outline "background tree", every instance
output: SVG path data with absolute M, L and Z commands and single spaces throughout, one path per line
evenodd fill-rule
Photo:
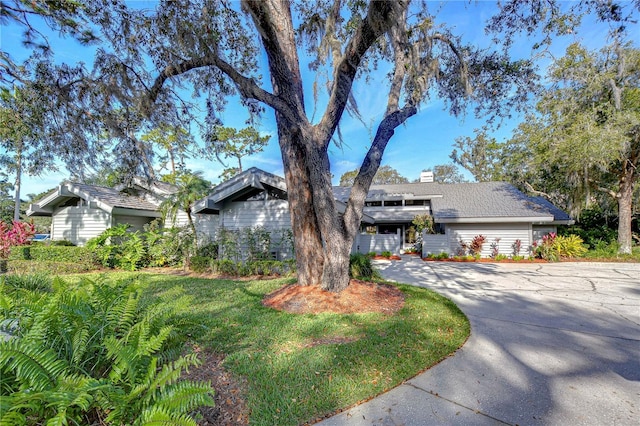
M 396 169 L 388 165 L 384 165 L 379 167 L 375 175 L 374 176 L 371 184 L 375 185 L 408 183 L 409 181 L 406 177 L 402 176 Z M 339 186 L 353 186 L 356 178 L 358 176 L 360 169 L 356 169 L 344 173 L 340 179 Z
M 434 175 L 434 182 L 447 184 L 454 183 L 460 183 L 467 182 L 464 176 L 456 165 L 452 163 L 448 163 L 434 166 L 432 170 L 428 168 L 422 171 L 432 171 Z
M 161 170 L 166 168 L 171 173 L 175 175 L 179 171 L 185 169 L 185 160 L 189 157 L 191 152 L 195 147 L 195 142 L 193 136 L 182 127 L 175 127 L 164 124 L 150 130 L 141 136 L 140 140 L 144 143 L 148 144 L 151 150 L 161 149 L 164 153 L 155 160 L 160 163 Z
M 216 158 L 225 168 L 222 175 L 226 180 L 243 171 L 242 158 L 262 152 L 269 142 L 270 136 L 260 136 L 260 134 L 254 127 L 247 127 L 237 131 L 235 128 L 220 126 L 215 126 L 207 134 L 205 138 L 205 151 L 208 155 Z M 224 161 L 228 159 L 233 159 L 237 162 L 237 166 L 230 166 Z
M 476 130 L 474 137 L 465 136 L 456 138 L 454 145 L 454 149 L 450 155 L 453 163 L 461 166 L 470 172 L 474 177 L 477 182 L 499 181 L 504 179 L 503 171 L 504 165 L 503 146 L 494 138 L 489 136 L 486 128 L 481 130 Z
M 537 106 L 538 115 L 529 117 L 519 128 L 510 143 L 527 149 L 529 170 L 535 170 L 537 175 L 529 188 L 545 194 L 561 192 L 568 193 L 566 203 L 575 214 L 601 200 L 599 192 L 606 194 L 617 203 L 618 217 L 618 240 L 620 253 L 631 253 L 633 200 L 638 180 L 638 168 L 640 164 L 640 50 L 615 42 L 598 52 L 589 51 L 576 43 L 568 48 L 565 56 L 555 61 L 550 70 L 551 87 L 544 90 Z
M 50 157 L 44 145 L 45 135 L 43 128 L 44 117 L 46 112 L 37 101 L 37 95 L 31 85 L 24 85 L 19 88 L 15 87 L 12 89 L 0 88 L 0 146 L 4 151 L 0 159 L 6 173 L 13 176 L 14 202 L 14 213 L 13 220 L 19 220 L 21 208 L 21 185 L 23 173 L 34 176 L 50 170 L 55 170 L 54 160 Z

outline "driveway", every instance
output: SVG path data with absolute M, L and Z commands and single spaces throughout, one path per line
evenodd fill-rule
M 426 262 L 408 256 L 401 262 L 381 262 L 377 264 L 385 278 L 432 289 L 454 300 L 470 319 L 472 331 L 468 342 L 451 357 L 400 386 L 372 400 L 324 421 L 321 425 L 501 425 L 640 425 L 640 264 L 600 263 L 505 264 Z

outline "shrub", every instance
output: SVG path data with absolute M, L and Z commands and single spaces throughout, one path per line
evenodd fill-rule
M 476 235 L 472 240 L 468 248 L 471 255 L 476 256 L 480 256 L 483 246 L 486 241 L 486 237 L 482 235 Z
M 579 257 L 584 255 L 587 251 L 582 239 L 579 236 L 571 234 L 572 235 L 564 236 L 560 235 L 556 237 L 554 244 L 554 248 L 558 253 L 559 257 L 570 258 Z
M 103 266 L 111 268 L 122 268 L 133 271 L 148 264 L 146 247 L 142 238 L 139 232 L 128 232 L 129 224 L 119 224 L 102 232 L 99 236 L 93 238 L 87 242 L 87 247 L 94 252 L 98 260 Z
M 376 252 L 372 251 L 372 252 L 367 253 L 367 256 L 371 258 L 373 258 L 377 255 Z
M 68 240 L 54 240 L 56 241 L 51 241 L 50 244 L 52 246 L 66 246 L 70 247 L 71 246 L 75 246 L 75 244 Z
M 469 247 L 461 238 L 458 243 L 458 247 L 457 247 L 455 255 L 458 257 L 462 257 L 466 256 L 469 249 Z
M 520 239 L 516 239 L 512 245 L 512 249 L 513 251 L 512 253 L 514 257 L 519 256 L 520 256 L 521 246 L 522 248 L 522 242 Z
M 18 326 L 10 327 L 11 339 L 0 342 L 0 369 L 3 395 L 0 413 L 4 424 L 146 424 L 153 419 L 168 424 L 195 424 L 188 414 L 200 405 L 213 405 L 212 390 L 208 384 L 179 380 L 183 370 L 198 363 L 196 355 L 176 356 L 182 345 L 182 340 L 169 324 L 180 309 L 185 309 L 191 301 L 174 291 L 159 303 L 148 305 L 142 304 L 140 282 L 124 281 L 111 285 L 102 282 L 85 280 L 75 287 L 57 279 L 51 282 L 52 292 L 46 293 L 36 290 L 25 292 L 0 281 L 0 298 L 5 302 L 0 309 L 0 323 L 11 321 Z
M 494 259 L 497 261 L 499 261 L 504 260 L 510 258 L 507 255 L 503 254 L 497 254 Z
M 491 252 L 490 257 L 494 259 L 496 259 L 499 254 L 499 243 L 501 239 L 502 238 L 495 238 L 490 247 L 491 247 Z
M 386 258 L 390 258 L 392 255 L 393 254 L 389 251 L 382 251 L 381 256 Z
M 541 242 L 534 241 L 533 245 L 534 251 L 535 256 L 543 259 L 549 261 L 555 261 L 559 260 L 558 253 L 554 247 L 555 241 L 557 234 L 552 232 L 543 236 Z
M 190 260 L 189 268 L 194 272 L 198 273 L 202 273 L 206 272 L 210 270 L 210 266 L 211 258 L 203 256 L 193 256 Z
M 373 266 L 371 261 L 371 257 L 360 253 L 350 255 L 349 273 L 351 277 L 354 278 L 366 280 L 370 280 L 375 278 L 379 278 L 379 274 Z
M 158 267 L 169 266 L 173 267 L 182 265 L 190 250 L 193 244 L 193 233 L 189 227 L 181 227 L 164 229 L 158 228 L 154 222 L 146 228 L 144 236 L 147 248 L 148 258 L 149 265 Z

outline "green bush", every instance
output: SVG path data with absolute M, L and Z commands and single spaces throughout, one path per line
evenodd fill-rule
M 390 251 L 383 251 L 381 254 L 382 257 L 389 258 L 393 255 L 392 254 Z
M 148 265 L 146 247 L 142 237 L 139 232 L 128 232 L 129 224 L 119 224 L 102 232 L 99 236 L 93 238 L 87 242 L 87 248 L 93 251 L 102 266 L 112 268 L 121 268 L 133 271 Z
M 210 257 L 200 256 L 193 256 L 190 260 L 189 268 L 194 272 L 198 273 L 202 273 L 210 271 L 211 267 L 210 268 L 211 259 Z
M 51 275 L 60 275 L 82 273 L 93 271 L 100 267 L 98 263 L 92 262 L 82 263 L 68 262 L 35 260 L 11 260 L 8 264 L 8 268 L 10 273 L 26 273 L 30 274 L 37 273 L 45 273 Z
M 148 226 L 144 235 L 147 248 L 148 262 L 150 266 L 159 267 L 169 266 L 174 267 L 183 265 L 185 259 L 189 254 L 194 240 L 192 231 L 187 227 L 163 229 L 152 223 L 152 225 Z M 204 255 L 197 252 L 196 255 Z
M 587 247 L 583 244 L 583 240 L 579 236 L 571 234 L 567 236 L 558 235 L 555 240 L 554 244 L 554 248 L 558 253 L 561 258 L 571 258 L 580 257 L 584 255 L 587 251 Z
M 198 406 L 213 405 L 212 390 L 208 384 L 178 380 L 187 367 L 198 363 L 195 353 L 177 357 L 184 341 L 169 324 L 181 310 L 185 310 L 191 301 L 175 291 L 154 305 L 142 304 L 140 282 L 124 281 L 114 284 L 85 280 L 74 286 L 58 279 L 50 281 L 51 292 L 43 292 L 38 289 L 27 290 L 22 286 L 10 285 L 0 276 L 0 324 L 6 324 L 10 338 L 0 342 L 0 380 L 2 387 L 0 414 L 3 424 L 77 424 L 138 425 L 151 423 L 196 425 L 189 415 Z
M 367 255 L 358 253 L 350 255 L 350 259 L 349 272 L 351 277 L 364 280 L 370 280 L 376 278 L 380 278 L 380 274 L 375 270 L 371 261 L 371 257 Z

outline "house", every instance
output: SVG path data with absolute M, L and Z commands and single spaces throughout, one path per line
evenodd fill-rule
M 402 249 L 413 245 L 416 239 L 415 228 L 412 222 L 416 215 L 429 214 L 434 220 L 434 233 L 423 236 L 423 255 L 443 252 L 454 255 L 460 246 L 460 241 L 468 243 L 477 235 L 484 235 L 486 239 L 481 256 L 488 257 L 491 253 L 491 244 L 495 243 L 499 253 L 512 254 L 514 242 L 520 240 L 523 256 L 533 242 L 550 232 L 557 232 L 557 225 L 566 225 L 574 223 L 567 214 L 542 198 L 527 196 L 510 184 L 502 182 L 443 184 L 431 182 L 385 185 L 372 185 L 365 201 L 364 210 L 376 223 L 361 226 L 361 234 L 374 236 L 394 234 L 402 236 Z M 337 199 L 345 202 L 348 197 L 350 188 L 333 188 Z M 366 244 L 357 251 L 364 252 L 368 251 Z
M 27 216 L 47 216 L 52 218 L 50 233 L 51 240 L 67 240 L 77 245 L 84 245 L 90 239 L 99 235 L 108 228 L 124 223 L 129 224 L 131 230 L 142 230 L 145 225 L 161 217 L 160 204 L 170 194 L 176 191 L 176 187 L 170 184 L 157 181 L 150 182 L 135 177 L 129 185 L 113 188 L 70 182 L 59 185 L 54 191 L 35 203 L 31 204 L 27 211 Z M 182 211 L 175 220 L 180 226 L 186 222 L 186 214 Z M 202 218 L 201 228 L 206 231 L 207 225 L 206 218 Z
M 392 185 L 372 185 L 366 199 L 360 232 L 355 239 L 352 251 L 361 253 L 389 251 L 396 253 L 415 245 L 417 237 L 413 220 L 417 215 L 431 215 L 434 223 L 434 233 L 423 235 L 423 253 L 455 253 L 461 240 L 468 243 L 477 235 L 484 235 L 488 241 L 483 248 L 483 256 L 489 256 L 491 243 L 495 243 L 500 253 L 510 254 L 515 240 L 520 240 L 523 255 L 533 242 L 549 232 L 556 232 L 557 226 L 573 223 L 568 215 L 545 200 L 527 196 L 509 184 L 501 182 L 442 184 L 430 182 Z M 63 184 L 57 190 L 29 208 L 28 215 L 47 215 L 53 218 L 52 239 L 67 239 L 80 244 L 111 226 L 120 223 L 130 223 L 135 230 L 161 215 L 158 207 L 162 198 L 174 190 L 162 183 L 152 187 L 136 180 L 129 188 L 112 189 L 80 184 Z M 198 233 L 214 238 L 220 228 L 235 231 L 250 227 L 260 226 L 272 231 L 291 228 L 286 184 L 283 178 L 256 168 L 251 168 L 213 188 L 210 194 L 194 204 L 192 212 Z M 333 187 L 339 213 L 344 211 L 351 188 L 345 187 Z M 184 219 L 179 219 L 177 225 L 184 224 Z

